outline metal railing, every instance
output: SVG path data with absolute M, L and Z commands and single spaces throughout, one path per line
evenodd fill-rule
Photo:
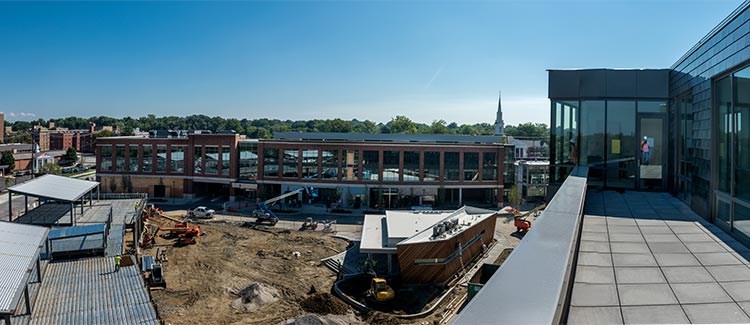
M 466 307 L 459 314 L 454 324 L 558 324 L 565 320 L 572 286 L 572 273 L 574 269 L 586 192 L 588 167 L 575 167 L 535 223 L 533 227 L 513 252 Z
M 106 200 L 127 199 L 142 199 L 147 197 L 147 193 L 102 193 L 100 194 L 99 195 L 99 199 L 102 200 Z

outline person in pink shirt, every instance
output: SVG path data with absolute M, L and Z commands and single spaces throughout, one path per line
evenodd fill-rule
M 650 156 L 650 149 L 647 138 L 645 135 L 641 144 L 641 148 L 643 160 L 643 164 L 647 165 L 649 164 Z

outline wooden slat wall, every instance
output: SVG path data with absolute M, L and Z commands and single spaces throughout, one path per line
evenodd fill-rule
M 480 239 L 464 250 L 463 255 L 464 264 L 478 254 L 481 254 L 483 244 L 489 245 L 493 238 L 497 216 L 491 216 L 452 238 L 446 240 L 421 243 L 397 245 L 397 249 L 402 281 L 406 283 L 443 283 L 449 280 L 461 267 L 461 260 L 458 256 L 446 264 L 428 265 L 418 265 L 413 262 L 419 259 L 441 259 L 449 256 L 458 249 L 458 243 L 466 243 L 484 230 L 484 233 Z

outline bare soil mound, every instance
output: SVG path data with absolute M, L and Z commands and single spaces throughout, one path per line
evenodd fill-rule
M 347 304 L 343 302 L 329 293 L 319 293 L 311 296 L 303 300 L 300 304 L 303 309 L 308 312 L 324 315 L 327 314 L 331 314 L 342 315 L 348 313 L 349 308 Z
M 261 283 L 255 282 L 240 290 L 234 290 L 229 292 L 234 296 L 239 297 L 231 302 L 230 306 L 234 309 L 247 312 L 251 312 L 261 307 L 275 302 L 279 300 L 281 296 L 278 290 L 274 288 Z

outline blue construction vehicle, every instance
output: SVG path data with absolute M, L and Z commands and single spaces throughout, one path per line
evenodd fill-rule
M 253 212 L 252 216 L 256 218 L 256 224 L 268 224 L 272 226 L 276 225 L 279 219 L 275 214 L 271 211 L 270 206 L 283 199 L 302 192 L 306 188 L 301 188 L 296 190 L 286 193 L 265 201 L 259 202 L 256 208 Z

